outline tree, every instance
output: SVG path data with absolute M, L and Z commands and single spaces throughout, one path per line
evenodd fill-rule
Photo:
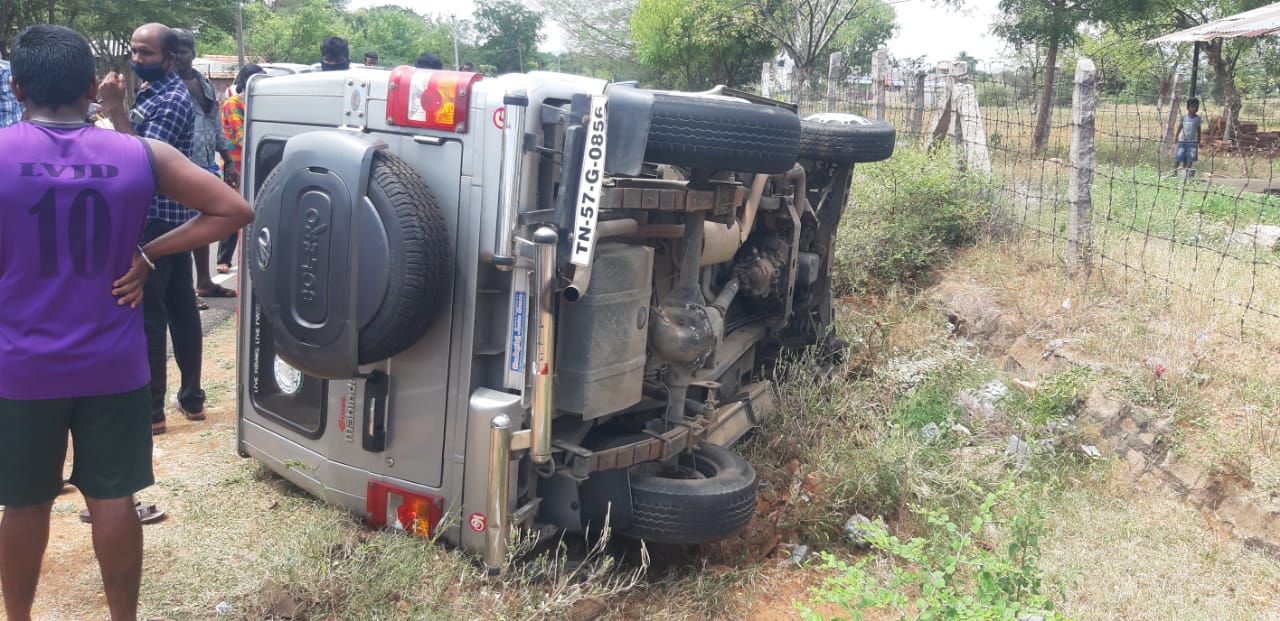
M 256 2 L 245 5 L 244 14 L 246 48 L 251 55 L 258 56 L 268 62 L 289 62 L 309 64 L 318 62 L 320 56 L 319 47 L 324 38 L 334 35 L 349 39 L 350 34 L 339 7 L 329 0 L 278 0 L 271 5 Z
M 1173 79 L 1188 59 L 1189 53 L 1185 46 L 1149 44 L 1145 42 L 1162 34 L 1151 19 L 1144 19 L 1137 22 L 1118 24 L 1103 28 L 1082 38 L 1081 53 L 1095 62 L 1101 75 L 1106 79 L 1114 93 L 1127 88 L 1141 94 L 1152 94 L 1158 107 L 1169 97 Z
M 966 64 L 968 73 L 972 74 L 976 72 L 978 60 L 974 57 L 963 50 L 962 50 L 956 55 L 955 60 Z
M 843 27 L 868 10 L 871 5 L 857 0 L 744 0 L 743 8 L 744 18 L 776 43 L 792 60 L 792 98 L 797 97 L 803 92 L 814 69 L 825 59 L 834 39 Z
M 631 19 L 631 31 L 636 43 L 637 58 L 661 77 L 664 85 L 680 89 L 700 89 L 719 84 L 739 85 L 755 77 L 761 63 L 773 55 L 773 47 L 770 41 L 740 21 L 734 20 L 732 0 L 641 0 Z
M 33 24 L 50 23 L 66 26 L 86 35 L 103 68 L 122 69 L 127 59 L 126 52 L 133 30 L 145 23 L 156 22 L 185 27 L 197 32 L 207 28 L 229 30 L 234 26 L 235 8 L 233 3 L 222 0 L 168 0 L 156 2 L 94 2 L 90 0 L 0 0 L 0 51 L 7 56 L 9 44 L 21 29 Z
M 635 46 L 630 29 L 631 17 L 640 0 L 594 0 L 588 3 L 577 0 L 532 0 L 535 7 L 540 13 L 551 16 L 561 26 L 565 39 L 565 43 L 572 56 L 572 64 L 579 72 L 593 75 L 601 71 L 615 80 L 621 76 L 638 77 L 642 70 L 635 56 Z
M 1249 37 L 1220 38 L 1199 44 L 1212 71 L 1216 91 L 1220 94 L 1223 112 L 1225 139 L 1230 140 L 1234 138 L 1242 105 L 1240 93 L 1236 83 L 1237 62 L 1256 45 L 1257 39 Z M 1161 6 L 1172 13 L 1174 26 L 1179 29 L 1190 28 L 1220 18 L 1257 8 L 1269 4 L 1271 0 L 1191 0 L 1174 5 L 1166 0 Z
M 453 67 L 453 22 L 446 16 L 424 17 L 406 8 L 394 6 L 380 6 L 345 14 L 351 34 L 350 47 L 353 57 L 357 60 L 366 51 L 376 51 L 379 55 L 379 62 L 383 65 L 412 64 L 422 52 L 434 53 L 444 60 L 447 67 Z M 470 42 L 464 39 L 460 45 L 460 54 L 465 53 L 469 56 L 472 49 Z M 464 21 L 458 28 L 462 32 L 467 31 L 468 23 Z
M 833 47 L 842 53 L 844 68 L 841 77 L 851 68 L 859 69 L 863 73 L 870 73 L 874 53 L 888 42 L 897 31 L 896 12 L 893 7 L 880 0 L 861 0 L 867 5 L 864 11 L 839 30 L 833 42 Z
M 1045 50 L 1044 83 L 1037 109 L 1036 125 L 1033 135 L 1033 150 L 1038 153 L 1043 151 L 1047 143 L 1059 52 L 1062 48 L 1072 46 L 1078 39 L 1080 25 L 1087 22 L 1096 22 L 1104 24 L 1122 22 L 1135 16 L 1144 14 L 1149 8 L 1152 0 L 999 0 L 1001 17 L 992 28 L 994 32 L 1015 46 L 1043 45 Z
M 536 59 L 537 46 L 543 39 L 541 32 L 543 21 L 540 15 L 511 0 L 478 0 L 476 4 L 476 31 L 483 42 L 480 47 L 486 61 L 497 68 L 499 73 L 526 70 L 528 61 Z

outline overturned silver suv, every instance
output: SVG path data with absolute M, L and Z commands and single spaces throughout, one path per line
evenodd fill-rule
M 802 121 L 792 106 L 721 87 L 709 93 L 664 92 L 557 73 L 482 75 L 401 67 L 307 74 L 253 81 L 249 87 L 243 179 L 258 216 L 246 235 L 239 338 L 238 448 L 308 492 L 362 514 L 368 523 L 444 539 L 480 552 L 493 572 L 503 567 L 513 525 L 545 533 L 598 530 L 607 520 L 616 533 L 653 542 L 694 544 L 723 539 L 751 520 L 757 487 L 753 467 L 729 448 L 773 411 L 771 388 L 762 373 L 787 350 L 815 346 L 834 353 L 831 283 L 834 237 L 846 203 L 853 164 L 886 159 L 895 147 L 892 126 L 850 115 L 818 115 Z

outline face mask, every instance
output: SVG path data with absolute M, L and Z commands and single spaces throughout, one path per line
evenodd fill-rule
M 349 69 L 349 61 L 344 63 L 321 63 L 322 71 L 334 71 L 345 70 Z
M 165 77 L 168 73 L 163 64 L 159 64 L 143 65 L 130 61 L 130 66 L 139 79 L 147 82 L 151 82 L 159 80 Z

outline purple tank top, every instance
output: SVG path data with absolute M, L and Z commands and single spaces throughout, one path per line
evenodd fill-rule
M 0 130 L 0 233 L 0 398 L 19 400 L 66 398 L 114 394 L 135 390 L 149 383 L 142 308 L 118 307 L 110 284 L 128 271 L 156 186 L 150 152 L 139 138 L 90 126 L 61 128 L 23 122 Z

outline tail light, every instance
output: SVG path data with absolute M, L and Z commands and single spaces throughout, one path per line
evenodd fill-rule
M 434 496 L 406 491 L 381 482 L 369 481 L 366 503 L 366 520 L 370 526 L 391 528 L 429 539 L 434 535 L 443 514 L 443 499 Z
M 427 128 L 462 133 L 467 131 L 467 115 L 470 96 L 474 83 L 483 78 L 482 74 L 467 72 L 417 69 L 407 66 L 398 66 L 391 73 L 388 96 L 388 125 L 395 125 Z

